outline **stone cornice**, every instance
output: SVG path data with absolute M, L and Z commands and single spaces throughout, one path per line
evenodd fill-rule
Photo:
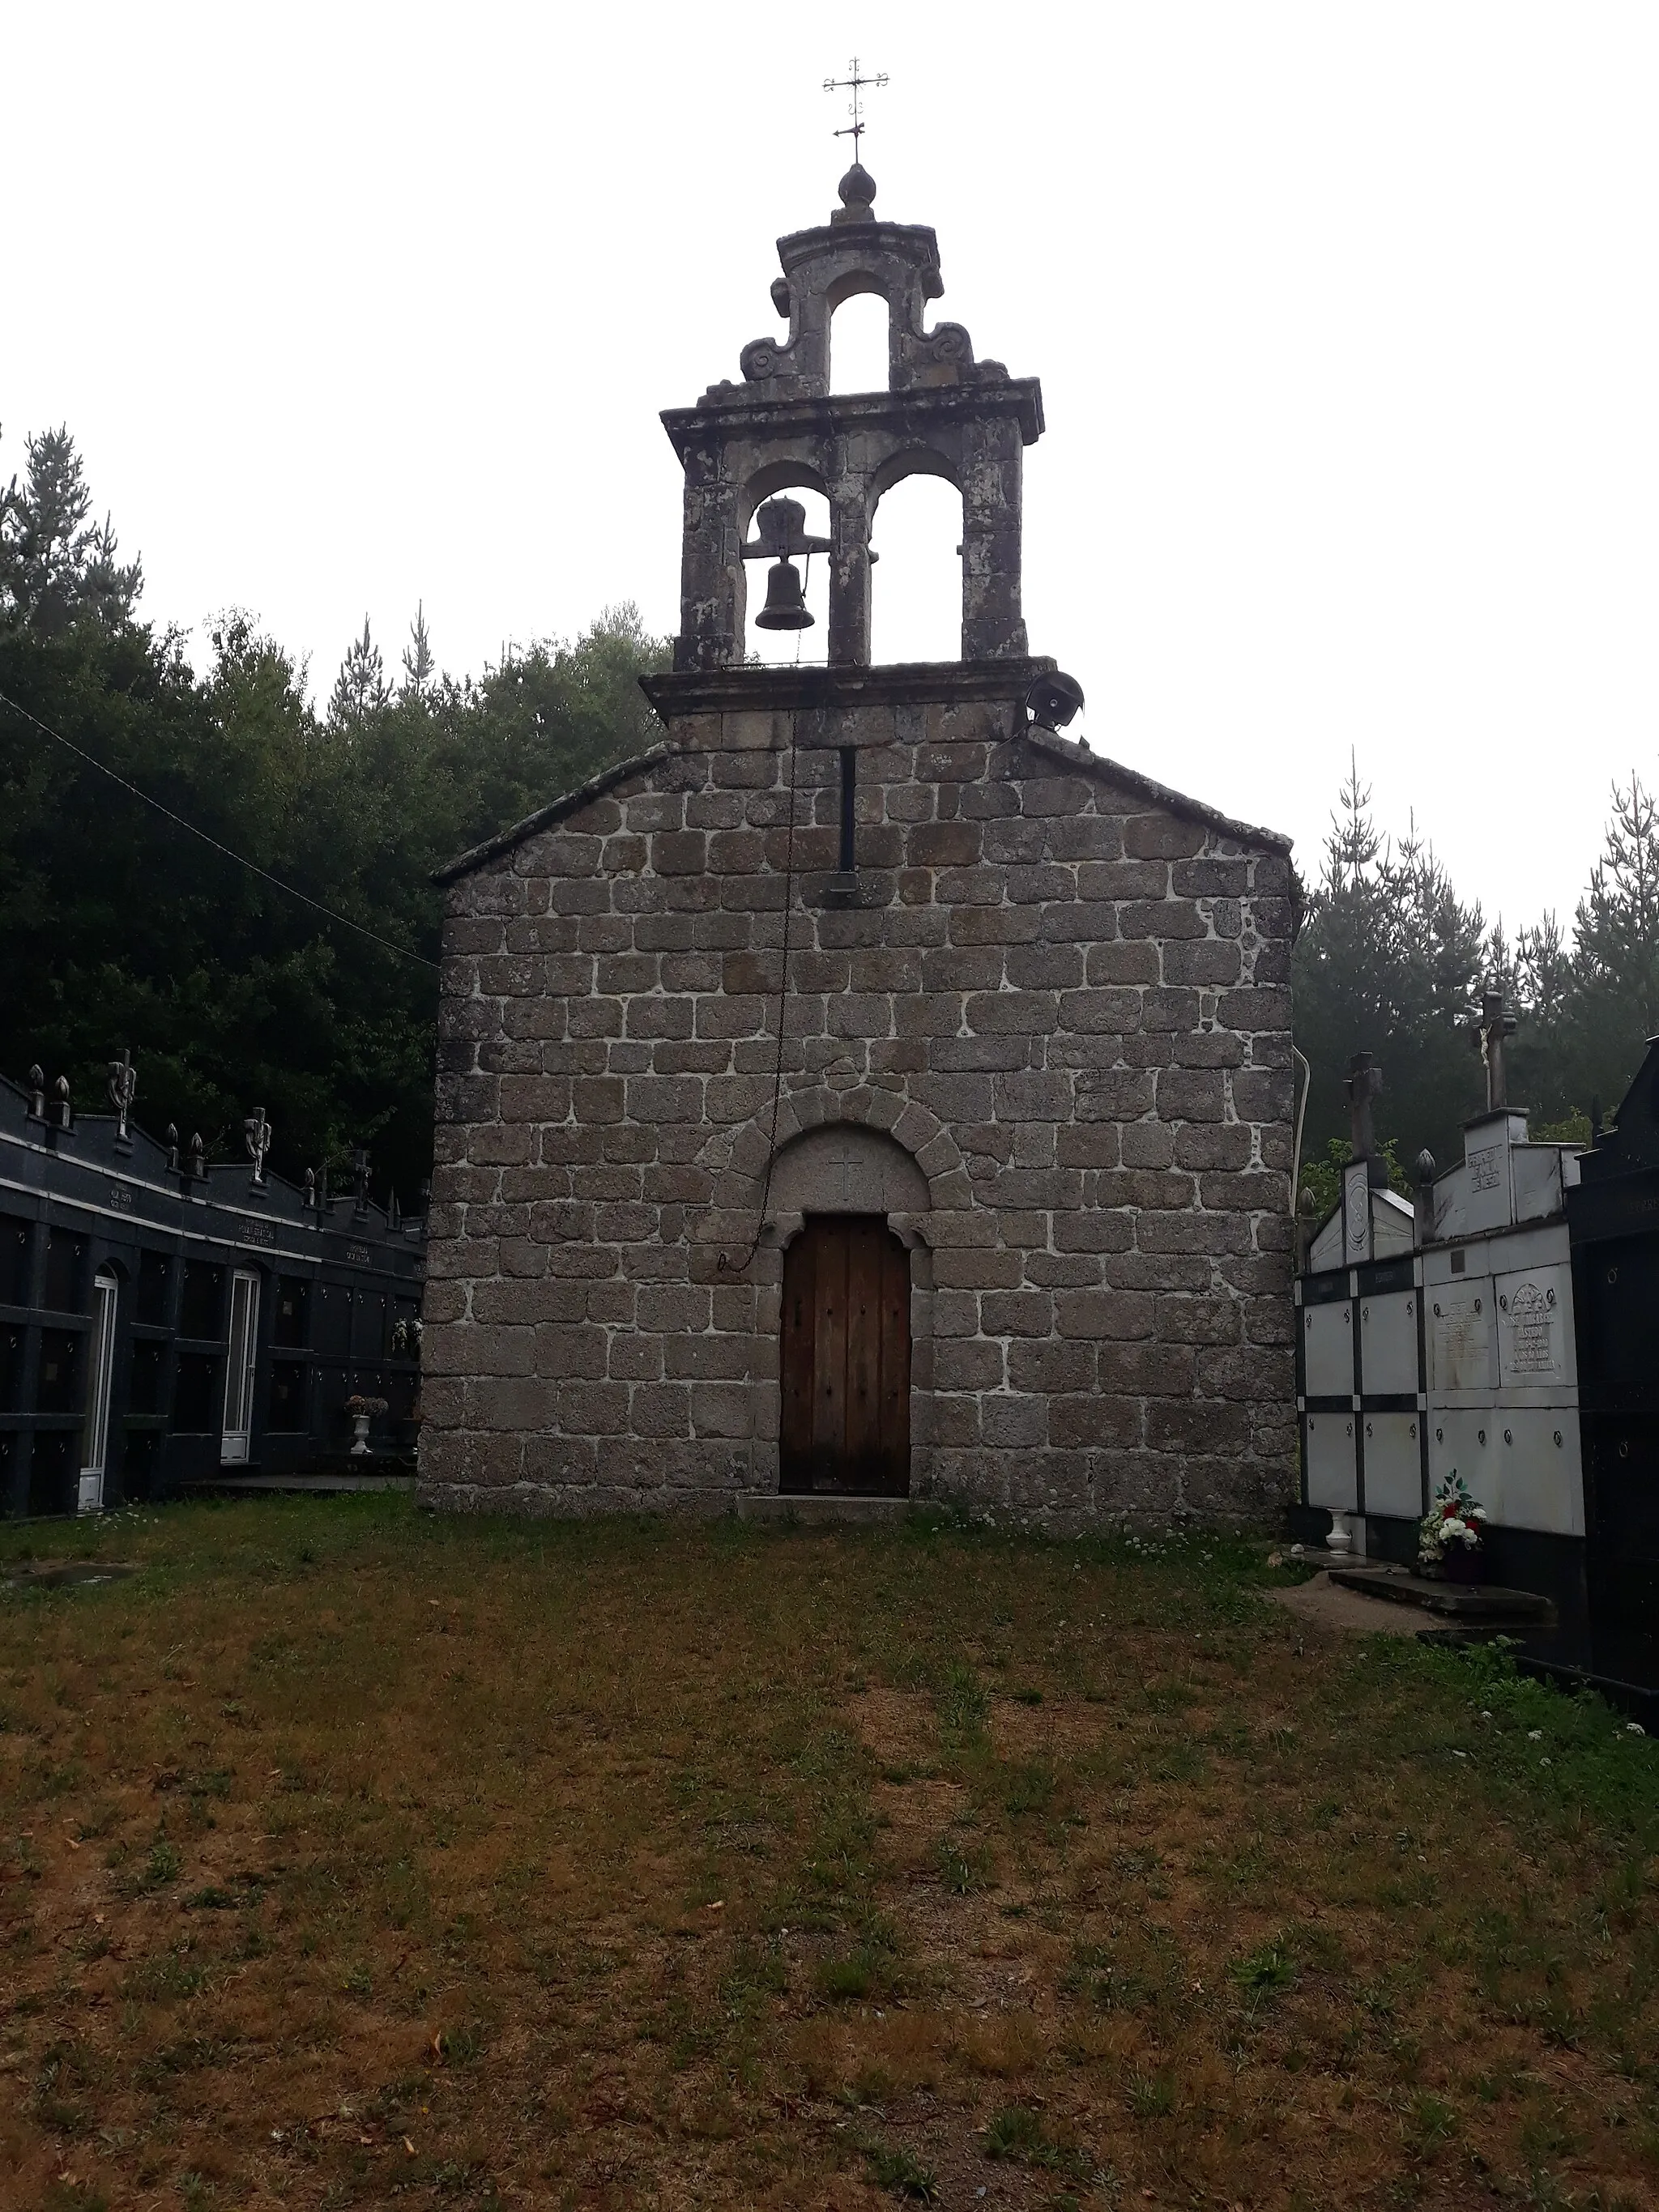
M 1023 699 L 1036 678 L 1054 672 L 1057 664 L 1048 657 L 1012 657 L 967 662 L 812 665 L 799 666 L 738 665 L 714 670 L 665 672 L 640 678 L 646 696 L 665 723 L 677 717 L 710 713 L 963 703 Z
M 778 399 L 759 396 L 754 385 L 730 383 L 713 386 L 693 407 L 665 410 L 660 417 L 680 459 L 713 436 L 784 438 L 802 435 L 831 436 L 869 427 L 893 430 L 914 424 L 919 438 L 940 423 L 984 420 L 988 416 L 1012 415 L 1018 420 L 1024 444 L 1033 444 L 1045 428 L 1040 380 L 994 376 L 952 385 L 890 392 Z

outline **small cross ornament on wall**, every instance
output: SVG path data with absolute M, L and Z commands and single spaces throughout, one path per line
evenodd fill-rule
M 853 136 L 854 165 L 860 161 L 861 133 L 866 126 L 863 119 L 860 96 L 863 89 L 884 87 L 890 82 L 887 74 L 864 75 L 858 58 L 854 55 L 849 64 L 849 76 L 845 80 L 824 79 L 823 88 L 828 91 L 849 89 L 853 96 L 847 110 L 852 118 L 849 125 L 837 130 L 834 136 Z
M 1479 1014 L 1473 1018 L 1469 1030 L 1472 1048 L 1480 1053 L 1485 1069 L 1489 1113 L 1507 1108 L 1507 1074 L 1504 1040 L 1516 1032 L 1516 1019 L 1506 1006 L 1501 986 L 1485 989 Z

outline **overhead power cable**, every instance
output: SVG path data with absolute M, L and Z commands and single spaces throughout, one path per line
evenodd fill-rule
M 439 973 L 439 963 L 382 937 L 375 932 L 328 907 L 241 855 L 175 812 L 44 722 L 2 690 L 0 702 L 33 727 L 187 833 L 275 888 L 331 921 L 379 945 L 394 956 Z

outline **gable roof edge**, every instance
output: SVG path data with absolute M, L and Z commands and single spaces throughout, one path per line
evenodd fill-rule
M 1234 838 L 1288 856 L 1294 841 L 1282 833 L 1238 820 L 1127 766 L 1034 726 L 1023 732 L 1024 742 L 1072 768 L 1092 771 L 1172 811 L 1201 822 Z M 532 836 L 612 790 L 624 781 L 675 756 L 678 749 L 666 742 L 604 769 L 579 786 L 431 872 L 431 882 L 445 886 L 509 852 Z
M 1294 841 L 1283 833 L 1233 818 L 1201 801 L 1191 798 L 1138 771 L 1035 726 L 1024 731 L 1023 741 L 1069 765 L 1102 774 L 1170 811 L 1201 822 L 1234 838 L 1288 857 Z
M 627 778 L 670 758 L 675 749 L 665 743 L 604 769 L 578 787 L 432 872 L 430 879 L 435 885 L 447 885 L 511 850 L 522 842 L 616 787 Z

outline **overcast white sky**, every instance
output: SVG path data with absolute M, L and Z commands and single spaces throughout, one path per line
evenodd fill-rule
M 509 639 L 578 631 L 607 602 L 635 598 L 653 629 L 677 627 L 679 473 L 655 413 L 735 374 L 741 344 L 774 330 L 775 237 L 826 217 L 848 151 L 821 81 L 857 52 L 892 80 L 868 99 L 879 212 L 939 230 L 948 316 L 1015 374 L 1042 378 L 1048 431 L 1027 457 L 1026 606 L 1031 640 L 1084 683 L 1094 747 L 1233 811 L 1292 833 L 1309 872 L 1352 746 L 1388 826 L 1417 811 L 1464 890 L 1516 926 L 1550 903 L 1570 913 L 1598 848 L 1611 777 L 1659 775 L 1654 611 L 1659 591 L 1658 10 L 1650 4 L 1111 4 L 592 7 L 5 3 L 7 234 L 0 277 L 0 469 L 20 465 L 24 433 L 67 420 L 127 550 L 143 554 L 149 616 L 193 626 L 226 604 L 250 607 L 327 684 L 365 611 L 392 661 L 420 598 L 445 666 L 476 671 Z M 925 651 L 957 586 L 953 526 L 921 486 L 908 542 L 896 495 L 878 531 L 878 654 Z M 906 575 L 929 547 L 942 558 L 932 590 Z

